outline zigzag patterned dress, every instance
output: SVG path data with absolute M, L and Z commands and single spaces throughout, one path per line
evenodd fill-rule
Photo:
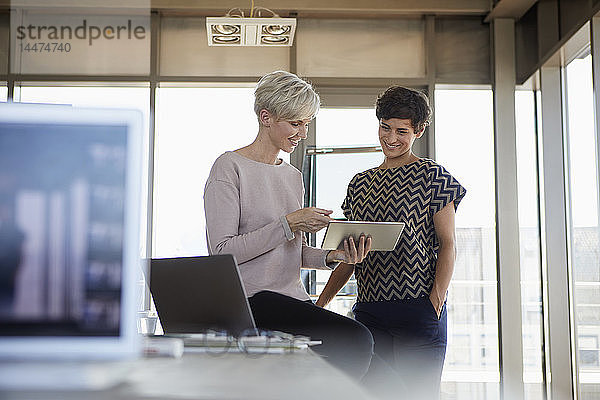
M 342 205 L 343 212 L 348 220 L 369 221 L 395 221 L 407 223 L 395 250 L 390 252 L 374 251 L 369 253 L 362 263 L 356 265 L 355 272 L 358 289 L 357 302 L 373 302 L 408 299 L 428 296 L 433 286 L 439 244 L 434 230 L 433 215 L 453 200 L 455 209 L 467 192 L 454 177 L 442 166 L 429 159 L 420 160 L 395 168 L 385 169 L 373 168 L 357 174 L 348 185 L 347 195 Z

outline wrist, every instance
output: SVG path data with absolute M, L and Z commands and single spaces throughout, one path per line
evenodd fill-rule
M 344 262 L 343 251 L 337 250 L 329 250 L 326 256 L 326 263 L 328 264 L 335 263 Z
M 327 253 L 326 258 L 326 264 L 330 264 L 334 262 L 333 250 L 329 250 Z
M 316 305 L 323 308 L 326 307 L 333 298 L 336 295 L 332 295 L 328 293 L 326 289 L 324 289 L 324 290 L 320 295 L 315 304 Z
M 441 294 L 441 292 L 438 287 L 434 285 L 431 292 L 430 297 L 432 301 L 432 302 L 436 307 L 436 309 L 441 309 L 442 305 L 443 305 L 444 299 L 445 296 Z
M 294 239 L 295 239 L 295 235 L 293 231 L 292 231 L 287 219 L 284 215 L 280 219 L 283 226 L 284 232 L 287 240 L 290 241 Z
M 438 302 L 438 298 L 436 294 L 435 295 L 435 290 L 432 290 L 429 296 L 429 297 L 434 305 L 436 305 Z
M 438 317 L 439 318 L 442 306 L 442 305 L 441 301 L 440 303 L 438 297 L 434 291 L 432 291 L 429 297 L 429 299 Z
M 298 227 L 296 223 L 290 218 L 290 214 L 289 214 L 285 216 L 285 218 L 289 227 L 291 231 L 292 232 L 296 232 L 298 229 Z

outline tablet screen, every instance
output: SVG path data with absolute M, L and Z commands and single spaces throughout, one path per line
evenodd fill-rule
M 361 234 L 371 237 L 372 243 L 371 251 L 391 251 L 395 249 L 405 225 L 403 222 L 380 222 L 358 221 L 348 221 L 334 220 L 329 223 L 322 245 L 322 249 L 333 250 L 343 247 L 343 241 L 352 235 L 356 244 Z

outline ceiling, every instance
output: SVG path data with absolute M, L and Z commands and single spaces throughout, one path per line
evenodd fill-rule
M 254 5 L 270 9 L 282 16 L 291 16 L 318 18 L 394 18 L 400 16 L 442 15 L 449 16 L 482 16 L 488 20 L 499 17 L 520 18 L 537 0 L 500 0 L 492 11 L 492 0 L 327 0 L 255 0 Z M 229 9 L 240 8 L 248 15 L 252 4 L 251 0 L 105 0 L 0 0 L 0 8 L 6 9 L 17 6 L 36 8 L 51 8 L 55 10 L 94 9 L 114 9 L 157 10 L 165 14 L 204 16 L 223 16 Z

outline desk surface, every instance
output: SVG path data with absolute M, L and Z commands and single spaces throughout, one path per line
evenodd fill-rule
M 119 385 L 109 390 L 60 392 L 56 391 L 1 391 L 0 395 L 1 399 L 42 399 L 46 400 L 95 399 L 125 400 L 136 399 L 216 399 L 289 399 L 308 400 L 315 398 L 367 400 L 371 399 L 358 384 L 313 353 L 309 351 L 292 354 L 270 354 L 258 356 L 250 356 L 238 353 L 233 354 L 213 355 L 186 352 L 182 358 L 159 358 L 143 359 L 133 363 L 131 371 Z

